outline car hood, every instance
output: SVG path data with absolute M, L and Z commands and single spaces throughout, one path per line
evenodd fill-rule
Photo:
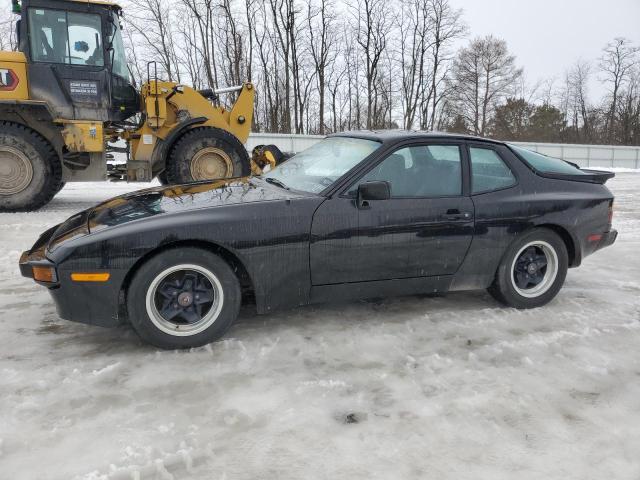
M 311 195 L 300 192 L 293 192 L 270 184 L 261 179 L 254 177 L 250 178 L 223 180 L 153 188 L 141 190 L 113 198 L 97 206 L 88 212 L 88 227 L 90 232 L 98 231 L 104 228 L 159 215 L 173 214 L 198 209 L 233 205 L 282 200 L 305 197 Z

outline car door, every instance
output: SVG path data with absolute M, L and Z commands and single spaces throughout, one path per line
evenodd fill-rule
M 472 239 L 474 218 L 473 204 L 468 195 L 466 157 L 461 144 L 453 142 L 423 142 L 397 148 L 374 165 L 341 193 L 323 203 L 314 216 L 312 228 L 311 259 L 312 285 L 449 275 L 454 274 L 462 262 Z M 388 181 L 391 188 L 391 198 L 385 200 L 369 201 L 362 208 L 358 207 L 355 197 L 359 184 L 370 181 Z

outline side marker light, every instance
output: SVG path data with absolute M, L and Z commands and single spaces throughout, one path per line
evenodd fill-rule
M 110 273 L 71 273 L 71 279 L 76 282 L 107 282 L 110 278 Z

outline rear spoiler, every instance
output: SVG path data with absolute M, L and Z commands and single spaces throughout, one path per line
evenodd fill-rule
M 585 174 L 578 174 L 574 175 L 572 174 L 552 173 L 535 171 L 540 176 L 553 179 L 575 181 L 587 183 L 604 184 L 611 178 L 615 177 L 615 172 L 586 169 L 580 169 Z

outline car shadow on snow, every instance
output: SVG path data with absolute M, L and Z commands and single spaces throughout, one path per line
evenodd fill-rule
M 307 328 L 310 334 L 326 329 L 329 335 L 338 324 L 343 335 L 346 329 L 385 324 L 392 324 L 424 318 L 431 322 L 443 322 L 455 320 L 482 309 L 504 309 L 484 291 L 454 293 L 443 295 L 420 295 L 312 305 L 277 311 L 266 315 L 257 315 L 254 305 L 243 305 L 238 318 L 222 340 L 232 339 L 242 341 L 254 339 L 262 335 L 267 336 L 288 329 L 296 329 L 302 335 Z M 156 347 L 143 343 L 130 325 L 126 324 L 113 328 L 105 328 L 66 321 L 55 317 L 43 321 L 34 333 L 48 339 L 57 352 L 66 348 L 81 349 L 82 356 L 99 355 L 118 355 L 131 352 L 146 353 L 157 351 Z

